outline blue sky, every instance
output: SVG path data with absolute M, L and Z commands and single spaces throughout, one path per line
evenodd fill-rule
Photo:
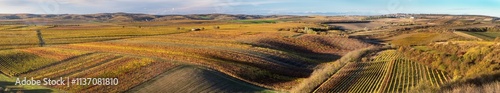
M 500 17 L 500 0 L 0 0 L 0 13 L 24 13 L 47 14 L 76 14 L 107 13 L 122 12 L 135 13 L 158 14 L 196 14 L 215 13 L 238 14 L 261 14 L 265 15 L 272 14 L 292 14 L 311 15 L 322 14 L 326 15 L 337 14 L 352 14 L 356 15 L 377 14 L 408 13 L 428 13 L 451 14 L 470 14 L 487 15 Z

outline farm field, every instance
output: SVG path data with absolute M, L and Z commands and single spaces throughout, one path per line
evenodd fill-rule
M 439 35 L 440 34 L 430 33 L 421 33 L 417 34 L 414 34 L 407 37 L 406 37 L 399 39 L 395 39 L 392 43 L 397 45 L 401 45 L 405 46 L 404 45 L 408 46 L 411 45 L 416 45 L 414 44 L 419 45 L 426 44 L 432 42 L 431 40 Z
M 132 82 L 125 85 L 111 87 L 75 86 L 68 87 L 58 86 L 52 86 L 50 87 L 68 91 L 100 91 L 110 88 L 117 88 L 107 92 L 118 92 L 123 91 L 149 79 L 170 68 L 170 64 L 188 64 L 205 66 L 228 75 L 232 78 L 244 81 L 257 86 L 269 89 L 282 90 L 290 89 L 292 85 L 299 84 L 293 79 L 305 78 L 311 72 L 314 65 L 334 60 L 351 50 L 371 46 L 358 40 L 331 36 L 304 35 L 300 37 L 290 37 L 297 34 L 290 32 L 277 32 L 272 29 L 278 26 L 301 25 L 292 23 L 284 23 L 282 24 L 243 24 L 243 28 L 238 25 L 220 25 L 221 29 L 207 29 L 206 31 L 175 33 L 184 31 L 176 30 L 175 27 L 166 27 L 166 32 L 158 32 L 169 34 L 157 34 L 157 32 L 144 33 L 140 36 L 116 36 L 121 39 L 112 40 L 94 41 L 92 40 L 86 41 L 79 38 L 70 38 L 72 34 L 66 35 L 61 35 L 61 37 L 68 37 L 68 44 L 49 44 L 45 47 L 30 48 L 30 47 L 11 50 L 1 50 L 5 53 L 4 58 L 7 62 L 2 65 L 2 72 L 10 76 L 23 77 L 34 77 L 35 79 L 65 77 L 118 77 L 121 81 L 125 82 L 130 79 L 140 79 L 141 81 Z M 158 66 L 169 66 L 169 67 L 156 70 L 145 76 L 134 78 L 125 78 L 121 76 L 124 73 L 141 72 L 137 69 L 144 69 Z M 105 37 L 110 34 L 128 33 L 118 31 L 114 32 L 114 29 L 120 30 L 124 28 L 110 26 L 112 27 L 101 27 L 96 31 L 111 31 L 108 33 L 81 34 L 82 38 L 86 38 L 86 36 L 97 36 L 88 38 Z M 43 30 L 51 33 L 44 34 L 47 41 L 56 41 L 51 39 L 50 35 L 67 34 L 57 32 L 70 28 L 64 27 L 56 27 Z M 76 33 L 81 29 L 82 32 L 87 32 L 94 29 L 85 28 L 73 28 Z M 9 59 L 12 56 L 20 56 L 22 55 L 31 60 L 21 59 Z M 12 64 L 18 61 L 23 62 L 25 65 Z M 160 61 L 163 60 L 171 60 L 175 63 Z M 291 46 L 296 49 L 282 49 Z M 102 74 L 92 74 L 88 72 L 97 72 Z M 109 66 L 118 67 L 113 70 Z M 170 28 L 175 28 L 168 33 Z M 251 29 L 263 29 L 256 31 Z M 146 60 L 153 60 L 151 63 Z M 65 41 L 61 39 L 57 41 Z
M 498 36 L 496 32 L 463 32 L 484 40 L 480 41 L 455 32 L 453 28 L 462 27 L 490 26 L 489 29 L 495 29 L 499 24 L 488 22 L 469 22 L 470 19 L 486 19 L 491 17 L 484 16 L 402 14 L 373 16 L 305 16 L 283 15 L 239 15 L 217 14 L 175 15 L 159 15 L 116 13 L 105 13 L 103 14 L 87 14 L 55 15 L 39 24 L 31 18 L 23 18 L 12 20 L 0 21 L 0 91 L 13 92 L 37 92 L 104 93 L 185 92 L 257 92 L 324 93 L 339 92 L 368 93 L 376 92 L 407 93 L 423 92 L 428 93 L 438 93 L 468 87 L 458 85 L 491 86 L 489 82 L 498 82 L 499 68 L 499 43 L 493 39 Z M 119 85 L 47 85 L 35 86 L 15 85 L 16 79 L 25 77 L 34 79 L 83 78 L 115 78 L 119 80 Z M 11 18 L 12 14 L 6 17 L 0 14 L 0 18 Z M 338 25 L 347 29 L 337 29 Z M 38 29 L 42 34 L 36 34 Z M 49 15 L 39 15 L 44 17 Z
M 389 38 L 386 39 L 386 42 L 387 41 L 394 45 L 401 46 L 412 46 L 425 45 L 430 43 L 446 41 L 457 40 L 466 40 L 466 37 L 462 37 L 453 33 L 431 33 L 426 32 L 422 33 L 418 33 L 404 34 L 402 35 Z
M 182 38 L 171 38 L 163 36 L 156 36 L 144 38 L 137 38 L 95 43 L 72 44 L 60 46 L 54 46 L 59 48 L 81 50 L 130 54 L 155 57 L 182 61 L 191 64 L 204 65 L 210 68 L 215 69 L 235 77 L 260 84 L 265 84 L 262 86 L 270 86 L 282 88 L 287 88 L 288 84 L 296 84 L 297 82 L 288 80 L 299 78 L 303 78 L 312 71 L 310 67 L 316 64 L 333 60 L 332 56 L 341 55 L 348 51 L 338 51 L 337 49 L 350 50 L 370 45 L 359 42 L 359 46 L 345 47 L 328 47 L 317 42 L 312 42 L 308 43 L 307 39 L 333 40 L 332 42 L 345 42 L 340 40 L 344 40 L 343 38 L 331 39 L 315 36 L 307 36 L 299 37 L 307 40 L 291 38 L 285 38 L 265 35 L 264 33 L 271 34 L 275 32 L 263 32 L 248 35 L 247 32 L 230 32 L 220 31 L 218 32 L 199 32 L 170 35 L 176 37 L 184 37 Z M 285 45 L 296 46 L 292 51 L 282 49 Z M 249 37 L 263 37 L 256 40 L 246 39 Z M 265 77 L 271 77 L 266 81 L 259 81 Z M 344 39 L 353 43 L 357 40 Z M 316 44 L 315 48 L 304 45 L 310 45 Z M 271 81 L 284 83 L 269 83 Z M 206 34 L 213 34 L 207 37 Z M 281 39 L 284 41 L 276 41 Z M 240 42 L 243 40 L 247 42 Z
M 424 65 L 403 58 L 401 54 L 399 54 L 394 50 L 387 50 L 381 52 L 370 62 L 359 62 L 349 63 L 341 69 L 329 79 L 320 86 L 315 92 L 418 92 L 410 89 L 419 85 L 439 86 L 449 81 L 451 78 L 444 72 L 430 68 Z
M 165 91 L 176 92 L 263 92 L 267 91 L 268 93 L 273 91 L 256 86 L 247 83 L 233 78 L 224 74 L 219 72 L 193 66 L 179 66 L 164 73 L 128 91 L 129 92 L 140 92 L 138 93 L 153 92 Z M 174 84 L 176 86 L 170 86 Z
M 61 77 L 99 77 L 103 78 L 108 77 L 117 77 L 123 82 L 130 82 L 119 86 L 96 87 L 94 86 L 71 86 L 71 88 L 64 86 L 50 86 L 52 87 L 67 91 L 85 91 L 92 92 L 105 90 L 109 92 L 116 92 L 123 91 L 136 85 L 141 82 L 149 79 L 163 71 L 176 66 L 176 62 L 161 60 L 130 55 L 122 55 L 106 53 L 80 51 L 54 48 L 38 48 L 37 51 L 29 51 L 38 53 L 43 52 L 48 54 L 47 51 L 56 50 L 60 50 L 73 51 L 73 53 L 69 52 L 65 55 L 75 55 L 68 58 L 59 60 L 54 58 L 51 60 L 44 63 L 39 61 L 47 59 L 51 59 L 49 56 L 41 57 L 34 54 L 22 51 L 34 50 L 36 49 L 25 49 L 17 51 L 21 55 L 31 55 L 25 58 L 38 57 L 27 61 L 22 60 L 19 62 L 25 62 L 25 65 L 21 64 L 17 65 L 11 65 L 16 61 L 7 61 L 8 65 L 2 65 L 2 67 L 14 67 L 12 68 L 2 68 L 1 72 L 13 72 L 8 75 L 20 77 L 33 77 L 34 79 L 49 78 L 55 79 Z M 28 68 L 27 66 L 35 66 L 29 68 L 30 70 L 20 69 L 18 68 Z M 40 64 L 39 66 L 31 65 L 35 63 Z M 61 54 L 65 52 L 57 52 Z M 137 77 L 135 78 L 129 78 L 131 77 Z
M 20 28 L 15 30 L 9 29 L 0 30 L 0 37 L 5 38 L 5 39 L 0 40 L 0 49 L 26 48 L 33 47 L 37 47 L 39 43 L 35 30 L 41 30 L 45 40 L 46 45 L 52 45 L 65 44 L 78 43 L 91 42 L 111 40 L 121 39 L 142 36 L 160 35 L 184 32 L 186 31 L 176 30 L 172 27 L 161 27 L 163 26 L 155 27 L 149 27 L 139 28 L 139 26 L 120 26 L 116 25 L 106 26 L 99 26 L 88 25 L 84 26 L 69 26 L 46 28 L 40 27 L 31 29 L 19 29 L 22 28 L 27 28 L 20 25 Z M 31 27 L 33 26 L 26 26 Z
M 494 38 L 500 37 L 500 32 L 464 32 L 462 33 L 466 33 L 468 34 L 482 39 L 491 41 L 494 40 L 496 39 Z

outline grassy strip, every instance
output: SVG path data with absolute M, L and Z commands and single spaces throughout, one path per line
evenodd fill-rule
M 486 40 L 490 40 L 490 41 L 495 39 L 496 37 L 500 37 L 500 32 L 462 32 L 479 38 Z

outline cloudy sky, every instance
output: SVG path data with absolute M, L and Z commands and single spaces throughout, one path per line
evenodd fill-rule
M 238 14 L 261 14 L 265 15 L 270 14 L 322 14 L 326 15 L 335 14 L 353 14 L 357 15 L 374 14 L 409 13 L 429 13 L 452 14 L 475 14 L 495 16 L 500 17 L 500 0 L 0 0 L 0 13 L 23 13 L 46 14 L 79 14 L 102 13 L 111 13 L 120 12 L 135 13 L 158 14 L 194 14 L 215 13 Z

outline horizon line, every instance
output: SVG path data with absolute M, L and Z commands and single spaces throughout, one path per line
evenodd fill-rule
M 153 15 L 207 15 L 214 14 L 233 15 L 255 15 L 270 16 L 274 15 L 293 16 L 376 16 L 389 15 L 400 14 L 419 15 L 443 15 L 462 16 L 484 16 L 495 17 L 500 18 L 500 16 L 487 15 L 475 14 L 456 14 L 436 13 L 398 13 L 378 14 L 374 14 L 376 13 L 370 14 L 361 14 L 342 12 L 327 12 L 307 13 L 292 13 L 272 14 L 261 14 L 241 13 L 195 13 L 175 14 L 160 14 L 144 13 L 124 12 L 102 12 L 100 13 L 69 13 L 51 14 L 31 13 L 0 13 L 0 15 L 6 15 L 25 14 L 44 15 L 83 15 L 102 14 L 117 14 L 121 13 L 126 14 L 134 14 Z

